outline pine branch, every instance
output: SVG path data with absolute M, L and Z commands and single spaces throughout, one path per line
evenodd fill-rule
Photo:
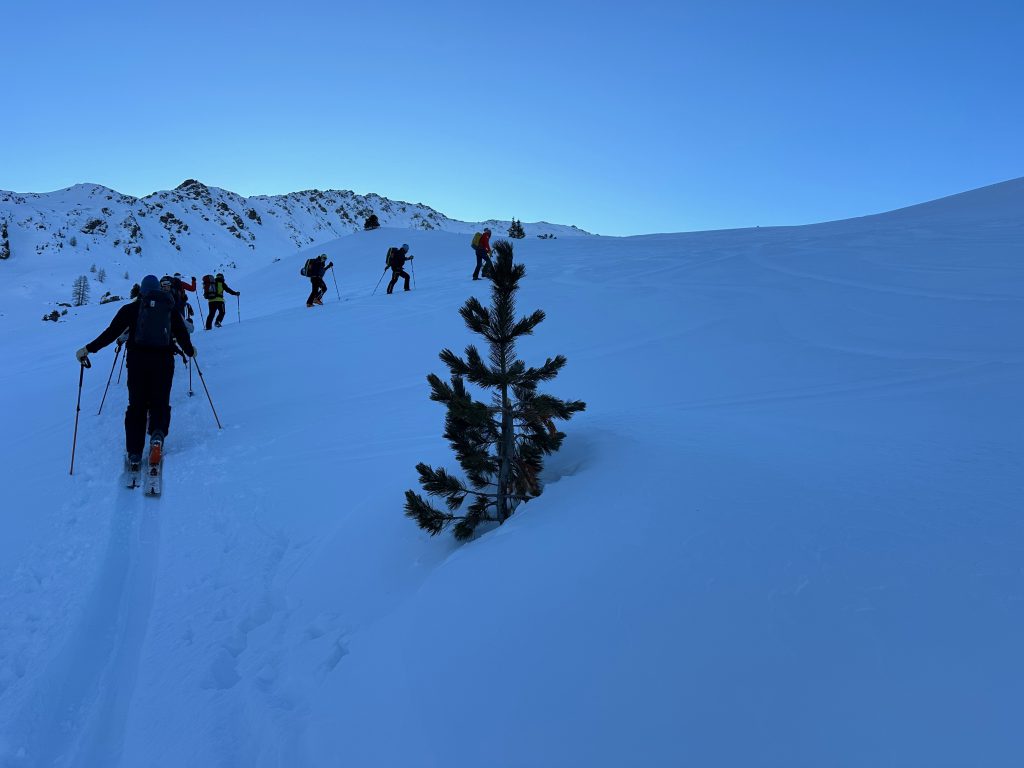
M 478 350 L 475 346 L 471 345 L 465 349 L 466 357 L 466 376 L 471 383 L 484 387 L 491 387 L 496 385 L 495 382 L 497 376 L 496 372 L 491 370 L 483 361 Z
M 450 402 L 454 394 L 451 387 L 434 374 L 429 374 L 427 380 L 431 388 L 431 392 L 430 399 L 437 402 L 446 403 Z
M 557 355 L 553 358 L 548 358 L 542 366 L 536 368 L 532 367 L 523 373 L 522 380 L 532 382 L 534 389 L 538 383 L 554 379 L 567 362 L 567 358 L 562 355 Z
M 453 515 L 446 515 L 435 509 L 421 497 L 408 489 L 405 494 L 406 499 L 405 508 L 405 515 L 416 521 L 421 528 L 428 531 L 431 536 L 441 533 L 449 522 L 453 519 Z
M 476 297 L 470 297 L 460 310 L 460 314 L 463 318 L 467 326 L 471 331 L 485 335 L 485 329 L 490 325 L 491 319 L 490 311 L 482 305 Z
M 512 337 L 517 337 L 527 335 L 532 335 L 534 328 L 544 320 L 546 316 L 543 310 L 538 309 L 532 315 L 520 319 L 512 328 L 511 333 Z
M 479 522 L 489 521 L 498 522 L 497 518 L 488 516 L 478 508 L 472 510 L 465 516 L 446 514 L 434 508 L 427 502 L 411 490 L 406 491 L 405 515 L 415 521 L 432 536 L 439 534 L 451 523 L 457 522 L 457 527 L 466 523 L 472 523 L 468 531 L 469 535 Z M 458 532 L 455 538 L 459 538 Z
M 449 508 L 453 510 L 459 508 L 468 491 L 457 478 L 451 475 L 443 468 L 435 469 L 424 463 L 419 463 L 416 467 L 420 477 L 420 482 L 425 491 L 432 496 L 446 496 Z
M 459 356 L 449 349 L 444 348 L 439 355 L 440 359 L 448 366 L 450 371 L 453 376 L 466 376 L 469 372 L 469 367 L 466 362 L 462 360 Z

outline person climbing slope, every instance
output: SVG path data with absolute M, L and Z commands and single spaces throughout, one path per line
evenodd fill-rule
M 126 458 L 130 471 L 138 471 L 147 431 L 150 436 L 150 464 L 159 464 L 164 440 L 169 430 L 170 410 L 169 402 L 174 370 L 176 345 L 189 357 L 194 357 L 195 351 L 182 316 L 176 311 L 174 299 L 169 289 L 164 290 L 155 275 L 147 275 L 140 284 L 140 298 L 121 307 L 106 330 L 75 353 L 81 365 L 89 366 L 88 355 L 99 351 L 127 332 L 126 347 L 127 384 L 129 399 L 124 421 Z
M 391 294 L 395 285 L 400 277 L 404 277 L 404 291 L 410 291 L 410 275 L 404 271 L 404 264 L 415 257 L 406 255 L 409 249 L 408 244 L 403 244 L 401 247 L 389 249 L 387 257 L 387 265 L 392 271 L 392 278 L 387 287 L 387 293 Z
M 241 292 L 231 289 L 226 283 L 223 273 L 217 273 L 214 278 L 206 274 L 203 278 L 204 298 L 208 299 L 209 312 L 206 322 L 206 330 L 211 330 L 212 326 L 221 327 L 225 312 L 224 292 L 239 297 Z

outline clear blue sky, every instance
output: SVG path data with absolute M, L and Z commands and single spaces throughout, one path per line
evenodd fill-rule
M 607 235 L 811 222 L 884 211 L 1024 175 L 1024 2 L 983 2 L 562 2 L 326 2 L 51 2 L 6 4 L 3 13 L 3 116 L 0 120 L 0 189 L 38 193 L 90 181 L 140 196 L 193 178 L 246 195 L 335 187 L 427 204 L 452 217 L 543 219 Z

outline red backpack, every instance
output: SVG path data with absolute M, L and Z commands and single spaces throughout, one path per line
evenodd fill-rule
M 203 287 L 203 297 L 209 300 L 217 298 L 216 283 L 212 275 L 204 275 L 202 279 Z

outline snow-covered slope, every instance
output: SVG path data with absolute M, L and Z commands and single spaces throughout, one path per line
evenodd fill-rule
M 366 217 L 376 213 L 382 226 L 469 234 L 490 225 L 495 233 L 505 234 L 511 222 L 494 220 L 475 223 L 450 219 L 425 205 L 393 201 L 375 194 L 361 196 L 350 191 L 310 190 L 283 195 L 245 197 L 189 179 L 171 191 L 163 191 L 141 198 L 130 197 L 100 185 L 80 184 L 54 193 L 24 194 L 0 191 L 0 279 L 19 288 L 17 306 L 0 307 L 0 315 L 29 310 L 39 318 L 61 302 L 71 302 L 71 282 L 84 273 L 91 281 L 91 300 L 94 304 L 107 292 L 123 296 L 147 273 L 163 274 L 178 271 L 191 276 L 224 270 L 230 279 L 302 249 L 362 230 Z M 527 236 L 584 236 L 589 234 L 575 227 L 540 222 L 523 224 Z M 95 276 L 103 269 L 107 279 L 101 283 Z
M 103 328 L 117 305 L 84 307 L 73 324 L 10 316 L 1 341 L 3 511 L 0 541 L 0 766 L 392 766 L 698 765 L 703 766 L 1014 766 L 1024 753 L 1018 713 L 1024 674 L 1022 467 L 1024 424 L 1024 185 L 1016 182 L 889 214 L 826 225 L 624 238 L 526 238 L 514 247 L 527 268 L 519 309 L 545 308 L 548 318 L 519 350 L 527 361 L 564 352 L 570 363 L 549 390 L 589 403 L 567 427 L 567 445 L 546 464 L 547 490 L 500 528 L 463 546 L 424 534 L 402 515 L 403 491 L 415 487 L 417 461 L 457 467 L 442 437 L 443 408 L 429 401 L 425 374 L 444 371 L 436 353 L 470 342 L 457 308 L 487 283 L 468 281 L 474 260 L 460 233 L 387 228 L 340 238 L 239 275 L 225 328 L 196 334 L 200 365 L 225 429 L 217 429 L 200 380 L 177 371 L 164 498 L 152 501 L 118 487 L 125 385 L 112 384 L 102 416 L 95 415 L 114 359 L 112 348 L 97 354 L 85 377 L 75 476 L 67 476 L 78 375 L 73 352 Z M 405 239 L 415 255 L 415 291 L 373 295 L 386 246 Z M 338 264 L 327 307 L 306 310 L 300 263 L 322 249 Z

